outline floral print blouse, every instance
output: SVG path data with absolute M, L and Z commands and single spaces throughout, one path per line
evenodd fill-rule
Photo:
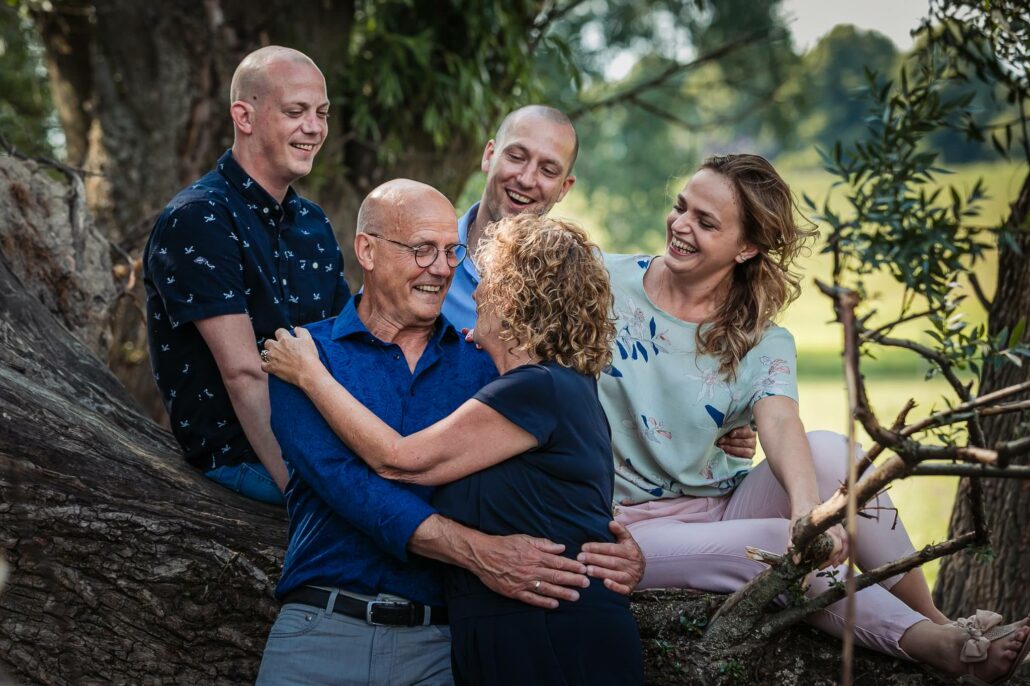
M 732 457 L 714 445 L 723 434 L 751 422 L 754 403 L 766 396 L 787 396 L 797 401 L 796 352 L 793 336 L 785 329 L 770 324 L 759 343 L 740 362 L 734 380 L 720 375 L 718 359 L 696 353 L 697 324 L 682 321 L 656 307 L 644 291 L 643 277 L 653 258 L 645 255 L 604 255 L 614 291 L 617 334 L 612 365 L 600 375 L 598 394 L 612 429 L 615 464 L 615 503 L 625 505 L 678 496 L 720 496 L 734 489 L 751 468 L 751 460 Z

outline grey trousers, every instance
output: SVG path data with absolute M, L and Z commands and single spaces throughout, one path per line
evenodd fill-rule
M 269 634 L 256 683 L 260 686 L 407 686 L 448 686 L 453 684 L 450 655 L 450 629 L 446 626 L 402 627 L 369 625 L 365 621 L 300 604 L 286 604 L 282 608 Z M 331 608 L 335 595 L 328 603 Z

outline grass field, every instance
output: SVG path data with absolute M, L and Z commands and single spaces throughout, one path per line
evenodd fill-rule
M 792 332 L 798 345 L 801 412 L 806 428 L 846 432 L 847 410 L 840 356 L 842 335 L 839 325 L 833 323 L 830 303 L 813 285 L 814 278 L 830 281 L 832 263 L 830 256 L 819 252 L 826 229 L 810 254 L 799 262 L 805 279 L 803 294 L 786 312 L 780 323 Z M 914 420 L 943 405 L 941 398 L 949 389 L 940 379 L 925 380 L 926 364 L 907 350 L 890 350 L 877 354 L 877 360 L 863 360 L 863 371 L 873 408 L 883 423 L 889 424 L 908 398 L 916 399 L 918 406 L 909 417 Z M 922 477 L 900 481 L 891 488 L 892 498 L 916 547 L 945 538 L 958 479 L 946 477 Z M 1024 166 L 1012 164 L 981 164 L 953 168 L 954 174 L 940 177 L 940 182 L 953 185 L 961 192 L 969 189 L 982 176 L 990 197 L 983 204 L 979 220 L 983 225 L 998 226 L 1026 173 Z M 805 192 L 821 206 L 834 179 L 822 169 L 805 167 L 784 167 L 780 169 L 799 199 Z M 888 275 L 872 277 L 866 282 L 871 301 L 865 304 L 880 311 L 870 322 L 888 321 L 901 302 L 902 290 Z M 603 219 L 593 215 L 574 192 L 561 204 L 561 213 L 586 227 L 604 245 Z M 993 254 L 974 268 L 989 298 L 994 288 L 997 267 Z M 657 226 L 652 235 L 642 237 L 637 249 L 643 252 L 663 249 L 664 226 Z M 967 322 L 978 323 L 986 315 L 971 296 L 961 305 Z M 894 333 L 930 343 L 919 321 L 897 328 Z M 838 213 L 844 210 L 844 189 L 836 188 L 831 198 Z M 937 573 L 938 563 L 931 563 L 924 568 L 932 586 Z M 861 441 L 868 446 L 872 442 L 860 431 Z

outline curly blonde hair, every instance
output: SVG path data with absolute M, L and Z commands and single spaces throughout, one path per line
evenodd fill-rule
M 484 277 L 477 290 L 478 303 L 494 307 L 501 324 L 500 339 L 514 343 L 513 349 L 525 350 L 543 362 L 552 361 L 581 373 L 596 376 L 611 362 L 611 345 L 616 333 L 612 316 L 613 298 L 606 269 L 599 249 L 578 226 L 571 223 L 530 214 L 505 217 L 487 228 L 476 256 Z
M 801 215 L 788 185 L 765 158 L 751 153 L 708 157 L 699 168 L 714 170 L 730 182 L 739 205 L 743 238 L 759 250 L 754 257 L 734 266 L 729 295 L 708 321 L 709 326 L 699 327 L 697 335 L 698 352 L 720 358 L 720 373 L 733 378 L 739 362 L 760 340 L 765 330 L 779 313 L 800 294 L 800 275 L 793 271 L 795 260 L 804 249 L 808 239 L 817 233 L 814 229 L 802 229 L 795 219 Z

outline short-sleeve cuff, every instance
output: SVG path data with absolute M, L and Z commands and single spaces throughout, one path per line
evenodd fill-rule
M 168 310 L 168 315 L 172 322 L 173 329 L 185 323 L 224 315 L 239 314 L 248 314 L 247 301 L 234 299 L 221 302 L 191 304 L 187 306 L 182 306 L 178 304 L 166 303 Z

